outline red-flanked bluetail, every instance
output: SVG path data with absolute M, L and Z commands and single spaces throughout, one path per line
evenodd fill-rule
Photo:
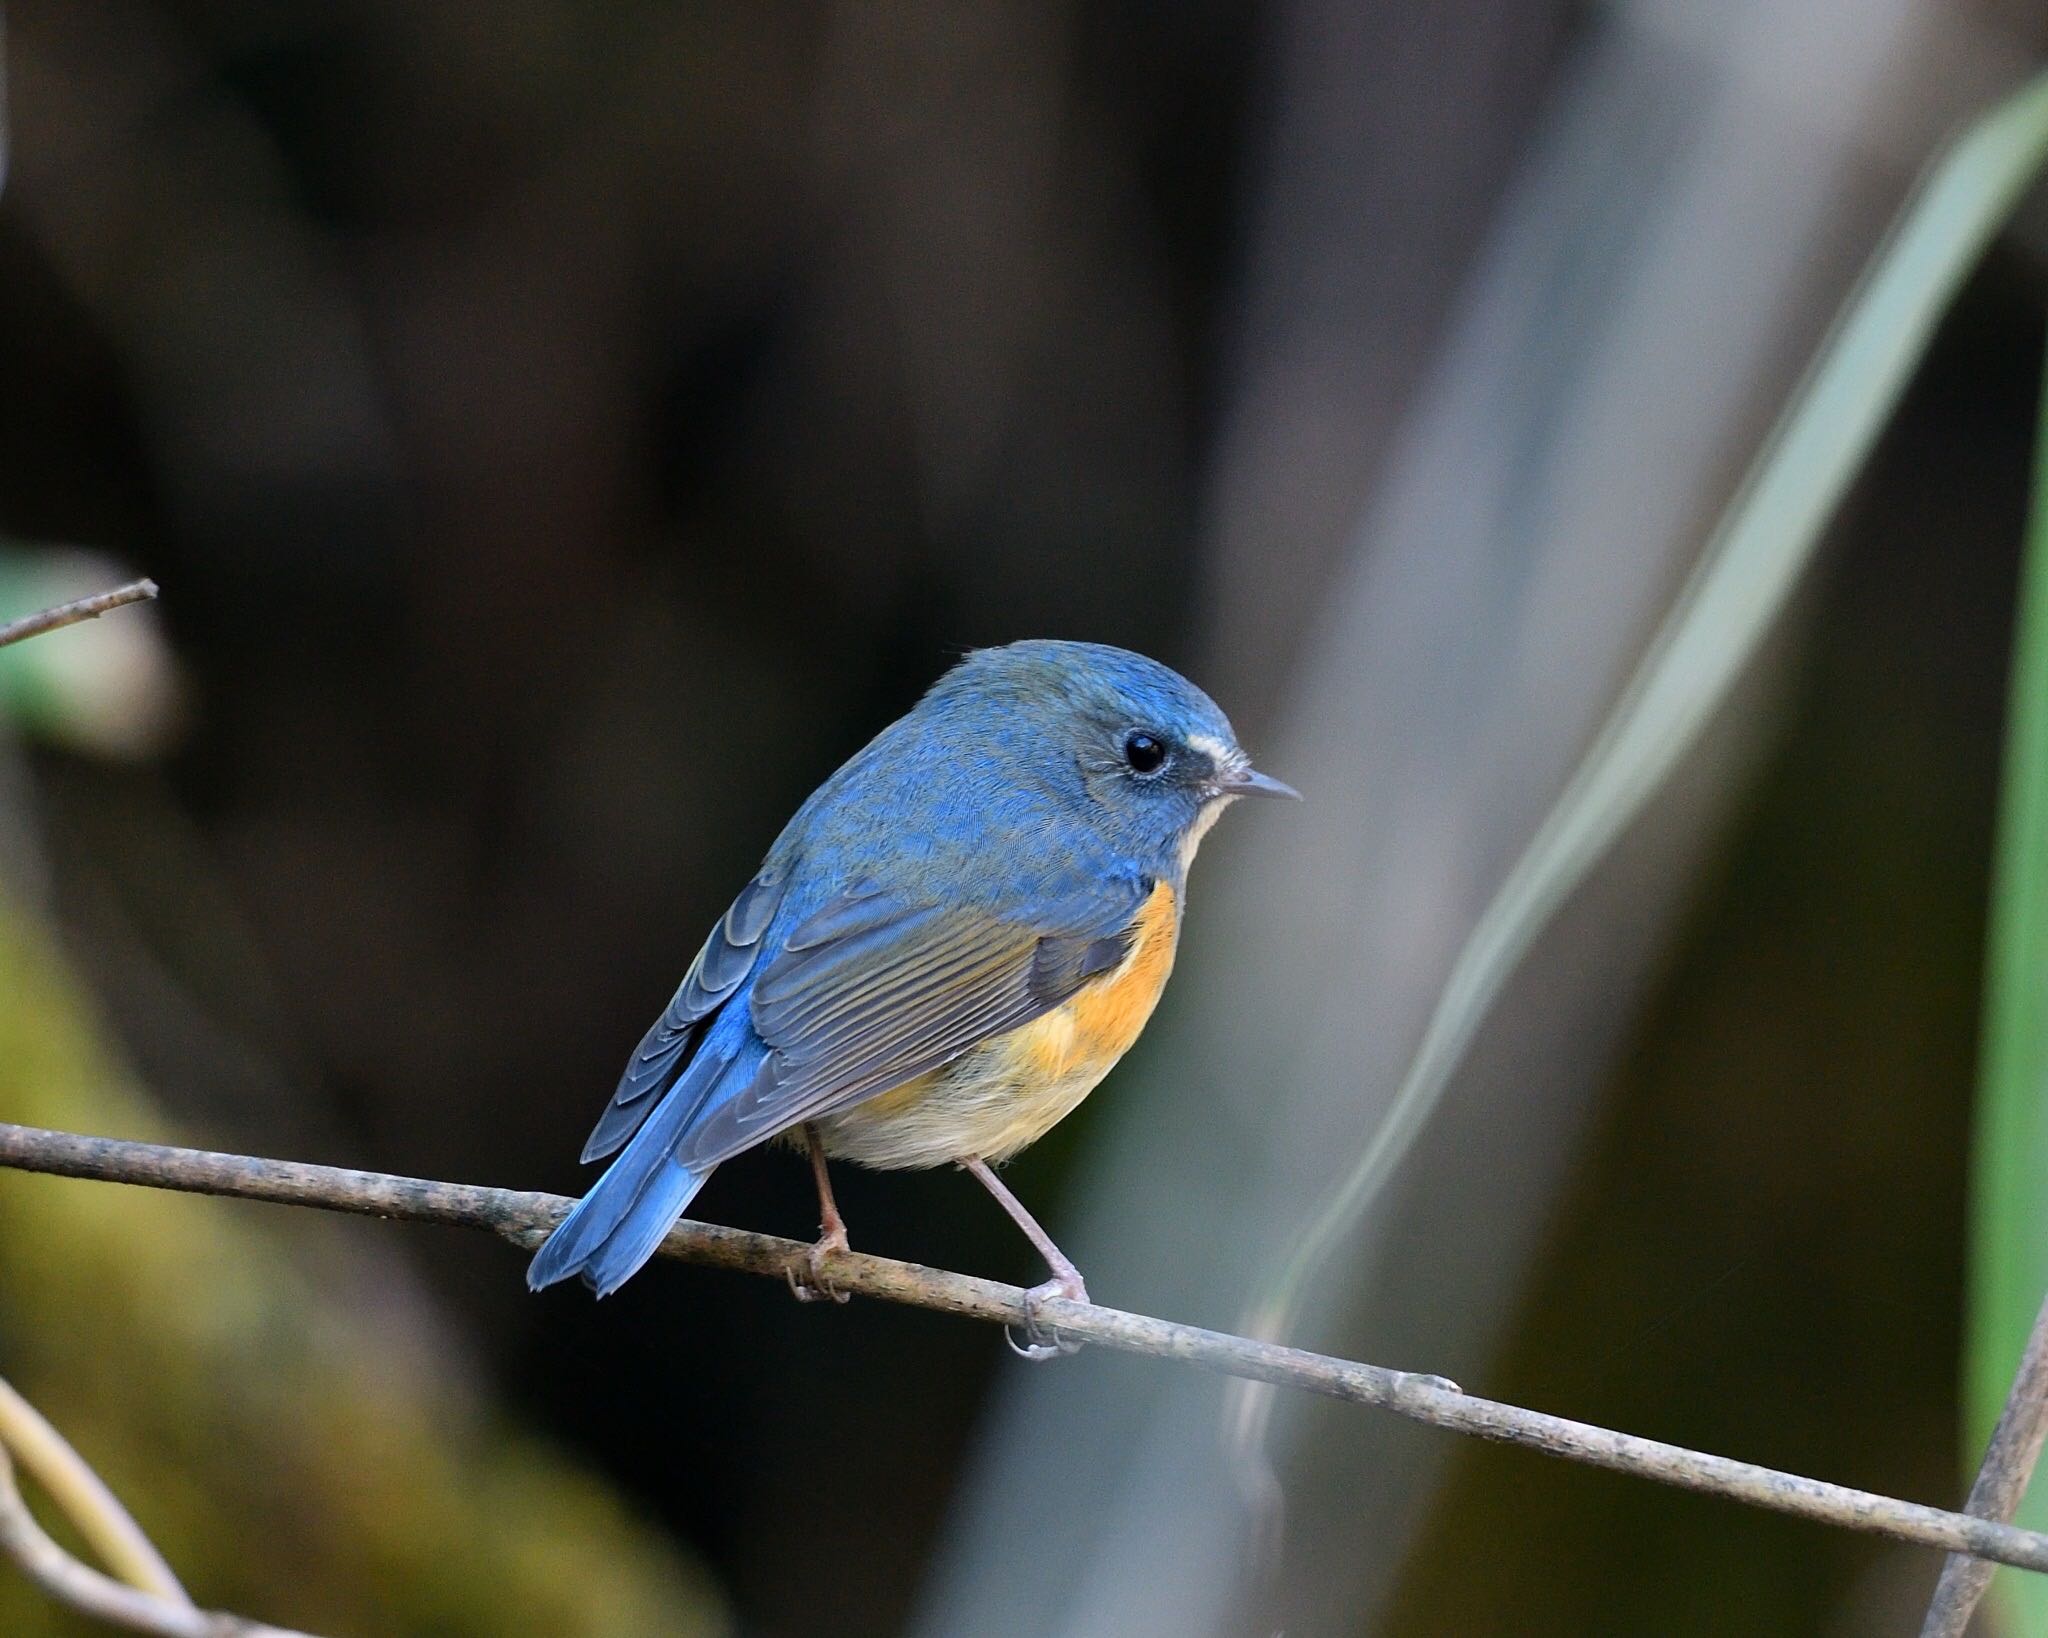
M 1096 1086 L 1143 1030 L 1173 966 L 1189 867 L 1207 829 L 1234 798 L 1296 794 L 1251 767 L 1222 711 L 1172 670 L 1128 651 L 1076 642 L 1029 641 L 971 654 L 830 778 L 799 810 L 703 945 L 672 1001 L 637 1048 L 582 1157 L 615 1160 L 534 1257 L 528 1281 L 536 1289 L 577 1274 L 601 1297 L 641 1268 L 718 1163 L 785 1133 L 808 1146 L 820 1191 L 823 1234 L 797 1275 L 800 1291 L 828 1290 L 829 1258 L 849 1243 L 827 1182 L 827 1156 L 890 1169 L 958 1163 L 974 1173 L 1043 1253 L 1055 1276 L 1036 1292 L 1086 1298 L 1081 1275 L 991 1170 L 1047 1132 Z

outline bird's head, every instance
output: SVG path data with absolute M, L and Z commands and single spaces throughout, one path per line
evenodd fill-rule
M 1169 668 L 1130 651 L 1090 643 L 1032 640 L 973 652 L 935 686 L 925 704 L 945 721 L 945 732 L 986 735 L 980 753 L 993 756 L 997 771 L 1021 784 L 1042 789 L 1079 808 L 1127 847 L 1177 859 L 1182 870 L 1221 810 L 1240 796 L 1299 798 L 1292 788 L 1255 770 L 1224 714 L 1204 692 Z

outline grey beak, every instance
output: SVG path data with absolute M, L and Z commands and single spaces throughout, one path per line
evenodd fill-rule
M 1291 786 L 1250 768 L 1245 768 L 1224 782 L 1223 789 L 1227 795 L 1279 798 L 1298 801 L 1302 799 L 1301 794 Z

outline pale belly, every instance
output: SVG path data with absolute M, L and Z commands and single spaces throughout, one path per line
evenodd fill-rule
M 994 1038 L 943 1067 L 817 1123 L 828 1155 L 879 1168 L 926 1167 L 973 1158 L 1001 1161 L 1029 1146 L 1070 1113 L 1104 1077 L 1141 1033 L 1172 969 L 1178 925 L 1172 889 L 1162 882 L 1139 914 L 1137 938 L 1124 962 L 1050 1013 L 1008 1034 Z

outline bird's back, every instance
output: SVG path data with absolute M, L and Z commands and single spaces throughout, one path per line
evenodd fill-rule
M 870 883 L 919 901 L 986 908 L 996 913 L 1028 912 L 1033 904 L 1107 877 L 1167 874 L 1172 858 L 1147 859 L 1105 837 L 1083 798 L 1055 781 L 1018 776 L 1035 747 L 1021 747 L 999 727 L 965 734 L 945 715 L 925 707 L 894 723 L 826 781 L 794 817 L 769 852 L 768 864 L 788 870 L 791 884 L 779 922 L 786 931 L 835 894 L 859 883 Z

